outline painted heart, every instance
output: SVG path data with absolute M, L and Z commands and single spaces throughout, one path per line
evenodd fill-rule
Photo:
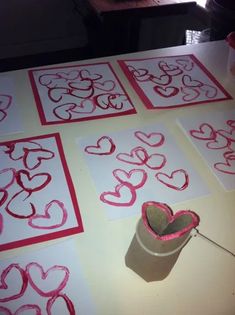
M 139 146 L 140 147 L 136 147 L 131 150 L 130 154 L 126 153 L 121 153 L 117 154 L 116 158 L 120 161 L 130 164 L 139 165 L 144 165 L 148 159 L 148 156 L 147 152 L 144 148 Z
M 217 133 L 224 137 L 225 138 L 230 141 L 235 142 L 235 129 L 232 129 L 229 131 L 224 130 L 220 129 L 221 130 L 217 130 Z
M 17 264 L 10 264 L 9 266 L 2 271 L 0 279 L 1 283 L 0 284 L 0 302 L 8 302 L 19 298 L 24 295 L 25 292 L 28 284 L 28 280 L 25 271 Z
M 57 74 L 43 74 L 39 76 L 39 80 L 38 78 L 40 84 L 44 86 L 47 86 L 48 88 L 52 88 L 56 86 L 56 79 L 58 79 L 61 77 Z
M 231 150 L 227 151 L 223 153 L 223 157 L 227 160 L 234 160 L 235 158 L 235 150 Z
M 198 87 L 202 87 L 203 85 L 203 83 L 201 81 L 190 78 L 192 77 L 188 75 L 183 75 L 182 78 L 182 82 L 184 86 L 189 87 L 195 88 Z
M 3 315 L 41 315 L 42 313 L 40 307 L 36 305 L 30 304 L 26 304 L 17 309 L 13 314 L 8 308 L 0 306 L 0 314 Z
M 160 61 L 159 64 L 158 63 L 160 69 L 165 73 L 171 76 L 175 76 L 179 75 L 183 73 L 182 69 L 181 69 L 176 65 L 166 63 L 168 62 Z
M 4 189 L 3 190 L 7 189 L 14 183 L 15 179 L 16 170 L 13 168 L 8 168 L 0 170 L 0 189 Z
M 149 168 L 153 170 L 158 170 L 165 166 L 166 162 L 166 158 L 165 155 L 156 153 L 157 154 L 153 154 L 149 155 L 149 154 L 143 156 L 142 152 L 138 151 L 137 150 L 136 154 L 139 159 L 143 161 L 144 165 L 145 165 Z
M 31 176 L 29 172 L 26 170 L 18 170 L 16 174 L 16 180 L 18 184 L 22 189 L 31 194 L 33 192 L 39 191 L 40 190 L 44 188 L 50 183 L 51 179 L 51 175 L 48 173 L 39 173 Z
M 164 135 L 162 133 L 154 132 L 148 134 L 141 131 L 136 131 L 134 134 L 136 138 L 137 138 L 142 142 L 148 145 L 148 146 L 155 147 L 161 146 L 164 143 L 165 139 Z
M 7 148 L 9 149 L 5 150 L 6 155 L 7 154 L 9 154 L 10 159 L 14 160 L 15 161 L 22 159 L 24 156 L 26 151 L 37 149 L 42 149 L 41 145 L 39 143 L 32 141 L 21 141 L 17 142 L 13 142 L 7 145 Z
M 165 74 L 160 75 L 159 77 L 151 75 L 150 78 L 151 81 L 159 85 L 167 85 L 171 84 L 172 80 L 172 76 Z
M 57 75 L 61 78 L 65 79 L 67 81 L 71 80 L 75 80 L 79 78 L 80 74 L 78 70 L 72 70 L 68 72 L 58 72 Z
M 216 97 L 218 92 L 217 88 L 206 84 L 205 84 L 199 88 L 203 91 L 204 91 L 206 97 L 210 98 L 214 98 Z
M 2 234 L 4 226 L 3 219 L 3 217 L 1 213 L 0 214 L 0 236 Z
M 124 184 L 126 183 L 134 187 L 135 189 L 140 188 L 144 185 L 147 179 L 147 174 L 144 170 L 138 169 L 133 169 L 129 171 L 129 172 L 122 169 L 115 169 L 113 172 L 114 177 L 121 183 Z
M 51 102 L 55 102 L 57 103 L 61 101 L 68 93 L 69 95 L 70 90 L 66 87 L 60 87 L 56 85 L 55 87 L 51 88 L 48 89 L 48 97 Z
M 92 89 L 93 84 L 91 80 L 89 79 L 81 79 L 83 80 L 73 82 L 69 82 L 69 84 L 68 84 L 71 89 L 76 90 L 86 91 L 90 91 L 91 87 Z
M 45 297 L 49 297 L 57 295 L 60 291 L 64 289 L 69 279 L 69 271 L 67 267 L 63 266 L 55 265 L 50 268 L 46 271 L 44 271 L 42 266 L 35 262 L 31 262 L 26 267 L 26 275 L 27 273 L 29 283 L 34 290 L 41 296 Z
M 92 73 L 86 69 L 82 69 L 80 72 L 80 75 L 82 79 L 89 79 L 93 81 L 96 81 L 102 78 L 102 75 L 95 73 L 96 74 Z
M 64 225 L 66 223 L 67 219 L 67 212 L 65 207 L 63 203 L 57 200 L 52 200 L 50 203 L 46 204 L 42 215 L 36 214 L 30 217 L 28 221 L 28 225 L 33 228 L 45 230 L 55 229 L 60 227 Z
M 10 95 L 0 94 L 0 110 L 4 110 L 3 111 L 8 109 L 10 106 L 12 102 L 12 96 Z
M 72 110 L 78 106 L 74 103 L 67 103 L 58 106 L 53 109 L 53 111 L 54 115 L 59 119 L 64 120 L 70 121 L 69 120 L 73 119 L 73 115 Z
M 128 100 L 126 95 L 115 93 L 117 94 L 104 93 L 106 94 L 102 94 L 98 95 L 94 98 L 95 102 L 95 103 L 99 108 L 104 109 L 112 108 L 115 109 L 120 110 L 124 107 L 127 102 L 128 104 Z
M 103 82 L 95 82 L 94 84 L 95 88 L 103 91 L 112 91 L 115 87 L 115 82 L 111 80 L 107 80 Z
M 0 109 L 0 122 L 2 122 L 7 116 L 7 115 L 6 111 Z
M 183 69 L 187 71 L 191 71 L 193 69 L 194 65 L 194 64 L 191 60 L 187 59 L 176 59 L 176 63 L 180 65 L 180 67 L 181 65 Z
M 86 146 L 84 150 L 84 151 L 89 154 L 100 155 L 110 155 L 115 151 L 116 147 L 113 141 L 110 137 L 106 136 L 102 136 L 104 137 L 99 138 L 96 145 L 94 146 Z
M 8 214 L 15 218 L 20 219 L 25 219 L 29 218 L 35 214 L 36 213 L 36 209 L 33 203 L 30 202 L 26 199 L 29 198 L 29 194 L 27 191 L 21 190 L 13 195 L 6 205 L 5 210 Z
M 228 147 L 230 143 L 230 141 L 228 139 L 216 132 L 216 137 L 213 141 L 209 141 L 206 145 L 208 149 L 213 149 L 217 150 L 218 149 L 223 149 Z
M 183 100 L 186 102 L 195 101 L 193 100 L 197 99 L 200 94 L 200 92 L 195 88 L 187 87 L 183 87 L 182 86 L 181 91 L 183 95 Z
M 230 160 L 227 155 L 227 158 L 225 162 L 219 162 L 214 164 L 214 168 L 219 171 L 226 174 L 233 175 L 235 174 L 235 159 L 233 156 Z
M 44 149 L 33 149 L 29 150 L 26 150 L 23 158 L 23 162 L 25 167 L 30 170 L 33 170 L 40 166 L 43 160 L 48 160 L 52 159 L 55 155 L 52 151 Z
M 75 107 L 71 109 L 71 113 L 76 114 L 90 114 L 94 112 L 96 108 L 96 107 L 93 101 L 89 99 L 84 99 L 79 103 L 81 104 L 77 104 L 76 107 Z
M 8 193 L 7 190 L 3 189 L 0 188 L 0 207 L 4 204 L 8 197 Z
M 208 123 L 204 123 L 199 126 L 199 130 L 189 130 L 191 136 L 197 139 L 202 140 L 214 140 L 216 137 L 216 132 L 213 127 L 209 124 Z
M 140 68 L 138 69 L 133 68 L 135 67 L 129 66 L 128 67 L 128 68 L 131 73 L 136 80 L 141 82 L 148 81 L 150 77 L 150 74 L 149 74 L 147 69 Z
M 197 214 L 191 211 L 187 210 L 180 210 L 174 214 L 171 208 L 166 204 L 158 202 L 152 201 L 147 201 L 142 206 L 142 219 L 145 226 L 148 232 L 155 238 L 162 241 L 166 241 L 175 239 L 179 238 L 188 233 L 199 224 L 200 220 Z
M 105 203 L 114 206 L 122 207 L 124 206 L 128 207 L 133 205 L 136 199 L 136 192 L 133 186 L 127 184 L 123 184 L 121 183 L 116 186 L 114 191 L 103 192 L 100 196 L 100 200 Z
M 47 312 L 48 315 L 56 315 L 60 314 L 67 315 L 75 315 L 76 313 L 74 306 L 72 302 L 66 294 L 59 294 L 53 297 L 48 300 L 46 308 Z
M 75 82 L 71 82 L 70 84 L 70 88 L 67 93 L 68 95 L 73 96 L 80 99 L 86 99 L 91 98 L 94 94 L 94 88 L 93 83 L 91 80 L 85 79 L 83 81 Z
M 157 173 L 155 176 L 158 181 L 169 188 L 179 191 L 185 190 L 188 187 L 189 183 L 189 179 L 188 175 L 186 171 L 182 169 L 181 169 L 173 171 L 170 175 L 162 172 Z
M 164 87 L 158 86 L 154 86 L 153 88 L 155 92 L 159 94 L 162 97 L 166 98 L 173 97 L 179 93 L 179 89 L 176 87 L 170 86 Z

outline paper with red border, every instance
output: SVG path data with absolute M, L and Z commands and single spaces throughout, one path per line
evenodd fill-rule
M 79 257 L 74 240 L 69 240 L 39 250 L 9 259 L 1 260 L 0 271 L 0 314 L 3 315 L 16 314 L 14 315 L 33 314 L 38 315 L 42 314 L 59 315 L 57 314 L 70 315 L 92 315 L 96 314 L 94 305 L 79 262 Z
M 207 164 L 222 186 L 227 190 L 231 190 L 235 189 L 235 110 L 225 110 L 191 117 L 186 117 L 179 120 L 181 126 L 191 141 L 205 160 Z
M 231 99 L 233 98 L 229 94 L 216 79 L 206 68 L 192 53 L 188 55 L 168 56 L 122 60 L 118 60 L 119 64 L 135 90 L 143 102 L 147 109 L 161 109 L 200 104 Z
M 0 155 L 1 159 L 0 174 L 0 251 L 71 235 L 77 233 L 83 232 L 83 228 L 79 208 L 72 181 L 66 161 L 59 133 L 51 134 L 9 141 L 0 143 Z
M 109 219 L 117 219 L 140 213 L 142 204 L 147 200 L 159 200 L 163 202 L 172 204 L 207 195 L 209 192 L 206 186 L 191 164 L 177 145 L 165 126 L 161 124 L 151 125 L 109 134 L 105 133 L 95 136 L 78 139 L 77 142 L 84 155 L 85 160 L 88 165 L 98 193 L 98 197 L 100 202 L 106 210 Z
M 6 76 L 0 76 L 0 136 L 15 133 L 23 132 L 22 118 L 19 111 L 19 106 L 18 106 L 15 94 L 15 90 L 13 82 L 10 77 Z
M 29 70 L 29 76 L 41 122 L 43 125 L 75 122 L 94 119 L 106 118 L 115 116 L 124 115 L 135 114 L 136 111 L 122 84 L 117 77 L 111 65 L 107 62 L 100 63 L 48 68 L 43 68 L 35 70 Z

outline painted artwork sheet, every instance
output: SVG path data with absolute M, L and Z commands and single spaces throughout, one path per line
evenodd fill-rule
M 180 119 L 180 123 L 183 128 L 190 139 L 205 160 L 215 176 L 226 190 L 231 190 L 235 189 L 235 110 L 227 110 L 229 111 L 214 112 L 191 118 Z
M 29 75 L 42 125 L 43 124 L 66 123 L 72 122 L 131 114 L 137 113 L 136 112 L 128 96 L 109 63 L 103 63 L 80 65 L 65 67 L 30 70 Z
M 94 308 L 89 291 L 80 268 L 79 259 L 76 252 L 76 245 L 73 239 L 56 245 L 51 246 L 17 257 L 0 261 L 0 279 L 1 283 L 0 290 L 0 315 L 42 315 L 46 314 L 55 315 L 95 315 Z
M 98 192 L 98 198 L 107 211 L 108 219 L 116 219 L 140 213 L 142 204 L 147 201 L 152 200 L 156 200 L 170 204 L 176 203 L 206 195 L 208 194 L 208 190 L 204 183 L 177 145 L 172 137 L 162 124 L 156 124 L 136 129 L 132 129 L 121 132 L 110 134 L 105 133 L 98 136 L 81 139 L 77 140 L 86 160 Z
M 0 137 L 4 135 L 21 132 L 23 131 L 22 120 L 22 119 L 19 112 L 19 107 L 16 100 L 13 82 L 9 77 L 4 76 L 0 76 Z
M 81 232 L 83 231 L 82 223 L 78 205 L 73 185 L 64 155 L 59 133 L 41 136 L 0 143 L 0 220 L 0 251 L 61 237 Z
M 230 99 L 232 98 L 221 85 L 195 56 L 190 54 L 190 55 L 169 56 L 144 59 L 118 60 L 119 64 L 139 96 L 143 102 L 147 109 L 161 109 L 205 103 Z

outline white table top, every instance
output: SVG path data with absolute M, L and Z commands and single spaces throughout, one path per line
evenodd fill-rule
M 183 250 L 177 262 L 169 276 L 164 281 L 147 283 L 131 270 L 125 266 L 124 258 L 135 231 L 135 227 L 139 216 L 134 216 L 114 221 L 108 221 L 105 211 L 99 202 L 93 182 L 81 152 L 77 149 L 74 140 L 78 135 L 81 137 L 100 133 L 101 129 L 107 132 L 112 132 L 162 121 L 174 135 L 177 142 L 183 149 L 193 165 L 208 186 L 211 192 L 209 196 L 187 201 L 172 206 L 172 210 L 189 209 L 198 213 L 201 219 L 199 231 L 231 251 L 235 253 L 235 191 L 226 192 L 220 185 L 203 160 L 186 138 L 176 123 L 176 118 L 195 115 L 225 109 L 235 109 L 235 100 L 215 102 L 196 106 L 191 106 L 153 112 L 145 109 L 137 95 L 131 87 L 116 61 L 118 56 L 108 57 L 66 64 L 90 63 L 98 61 L 110 61 L 137 109 L 137 115 L 124 116 L 108 119 L 102 119 L 61 125 L 41 126 L 38 116 L 33 95 L 27 73 L 27 69 L 3 73 L 12 77 L 17 83 L 16 92 L 24 117 L 25 132 L 18 137 L 25 137 L 56 132 L 60 132 L 68 164 L 78 199 L 85 231 L 74 236 L 80 255 L 81 265 L 93 299 L 98 315 L 163 315 L 196 315 L 200 314 L 213 315 L 235 315 L 235 258 L 199 238 L 193 238 Z M 125 58 L 161 56 L 193 53 L 209 70 L 233 97 L 235 97 L 235 82 L 228 81 L 226 73 L 226 63 L 229 49 L 224 41 L 185 46 L 180 46 L 125 55 Z M 0 253 L 0 258 L 11 257 L 31 251 L 61 241 L 57 240 L 29 246 Z M 0 141 L 16 139 L 17 135 L 0 137 Z

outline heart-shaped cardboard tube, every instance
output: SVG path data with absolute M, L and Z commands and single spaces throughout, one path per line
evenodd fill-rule
M 163 241 L 172 240 L 181 237 L 190 231 L 199 224 L 199 218 L 194 212 L 187 210 L 183 210 L 179 211 L 174 214 L 169 206 L 163 203 L 156 202 L 152 201 L 148 201 L 143 204 L 142 209 L 142 217 L 144 225 L 149 233 L 156 239 Z

